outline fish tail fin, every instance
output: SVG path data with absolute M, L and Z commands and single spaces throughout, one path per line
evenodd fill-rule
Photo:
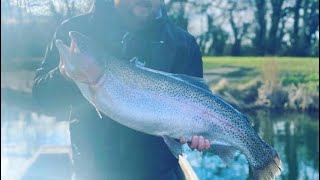
M 261 168 L 252 168 L 253 176 L 255 180 L 270 180 L 274 179 L 281 174 L 282 168 L 282 163 L 277 153 L 275 151 L 275 155 Z

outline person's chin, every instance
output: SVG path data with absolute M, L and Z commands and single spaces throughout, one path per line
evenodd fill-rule
M 136 5 L 138 6 L 134 6 L 132 10 L 132 13 L 139 22 L 143 22 L 148 21 L 148 18 L 149 20 L 152 14 L 152 10 L 149 8 L 142 6 Z

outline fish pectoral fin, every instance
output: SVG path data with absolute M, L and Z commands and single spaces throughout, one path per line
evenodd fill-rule
M 177 159 L 179 159 L 179 155 L 183 156 L 182 155 L 182 147 L 180 143 L 172 138 L 168 137 L 170 136 L 163 135 L 165 136 L 162 136 L 165 142 L 169 148 L 169 149 Z
M 133 58 L 130 62 L 134 62 L 136 66 L 137 67 L 144 70 L 160 75 L 163 75 L 167 77 L 172 78 L 181 82 L 187 83 L 189 85 L 197 87 L 209 93 L 213 93 L 208 85 L 203 78 L 199 78 L 197 77 L 184 74 L 175 74 L 157 70 L 145 67 L 144 68 L 144 64 L 137 58 Z
M 209 93 L 213 93 L 209 86 L 208 85 L 203 78 L 200 78 L 196 77 L 183 74 L 172 74 L 172 76 L 181 80 L 188 83 L 189 84 L 197 87 L 202 89 L 203 90 L 208 92 Z
M 135 57 L 129 61 L 133 63 L 138 67 L 145 67 L 145 63 L 146 65 L 145 60 L 143 63 L 139 58 Z
M 218 155 L 226 165 L 230 165 L 230 164 L 232 161 L 237 150 L 237 149 L 232 146 L 227 145 L 213 144 L 209 150 L 207 151 L 210 153 L 212 153 Z

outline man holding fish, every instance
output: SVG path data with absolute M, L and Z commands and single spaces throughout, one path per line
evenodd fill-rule
M 74 168 L 77 179 L 159 179 L 163 180 L 184 179 L 176 157 L 171 152 L 163 138 L 136 131 L 114 121 L 109 117 L 103 114 L 100 118 L 94 106 L 83 97 L 82 93 L 65 70 L 65 61 L 55 45 L 57 38 L 70 45 L 69 52 L 76 51 L 76 46 L 69 38 L 69 31 L 78 31 L 93 40 L 107 52 L 113 56 L 128 62 L 136 57 L 146 67 L 161 71 L 192 76 L 202 78 L 203 74 L 201 53 L 194 37 L 171 22 L 168 17 L 162 0 L 117 0 L 111 1 L 97 0 L 89 13 L 71 18 L 59 26 L 50 45 L 48 46 L 44 61 L 37 71 L 33 88 L 33 95 L 42 107 L 52 114 L 70 112 L 70 132 L 72 147 Z M 202 151 L 210 149 L 210 141 L 199 134 L 195 134 L 191 137 L 180 136 L 180 144 L 188 143 L 190 148 Z M 87 63 L 98 63 L 100 66 L 93 66 L 89 69 L 90 77 L 97 81 L 103 76 L 104 62 L 92 62 Z

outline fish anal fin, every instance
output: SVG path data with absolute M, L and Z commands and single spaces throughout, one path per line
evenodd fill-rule
M 182 80 L 194 86 L 201 88 L 201 89 L 206 91 L 210 93 L 212 93 L 212 91 L 211 91 L 209 86 L 207 84 L 203 78 L 196 77 L 183 74 L 173 74 L 173 76 Z
M 179 155 L 182 156 L 182 148 L 181 144 L 177 141 L 173 139 L 168 136 L 164 136 L 166 135 L 162 136 L 169 149 L 177 159 L 179 159 Z

